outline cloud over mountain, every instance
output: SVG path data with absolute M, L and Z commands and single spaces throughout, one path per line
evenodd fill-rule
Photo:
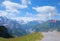
M 58 18 L 60 15 L 58 15 L 58 11 L 57 8 L 55 6 L 51 6 L 51 5 L 44 5 L 44 6 L 39 6 L 39 5 L 31 6 L 34 5 L 33 2 L 31 0 L 20 0 L 20 1 L 17 0 L 18 1 L 18 3 L 16 1 L 13 2 L 13 1 L 10 0 L 5 0 L 3 2 L 1 2 L 1 8 L 0 8 L 0 16 L 5 16 L 11 19 L 14 19 L 19 21 L 19 20 L 23 20 L 24 22 L 26 22 L 26 23 L 30 21 L 38 20 L 37 21 L 45 21 L 55 17 L 54 18 L 57 19 L 57 18 L 60 19 Z M 5 9 L 1 10 L 1 8 L 5 8 Z M 20 1 L 22 1 L 20 2 Z M 58 17 L 56 18 L 56 17 Z

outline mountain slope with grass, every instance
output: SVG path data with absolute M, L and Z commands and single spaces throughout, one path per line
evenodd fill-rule
M 37 32 L 42 32 L 53 31 L 55 30 L 60 31 L 60 21 L 58 20 L 49 20 L 47 21 L 42 23 L 33 27 L 32 26 L 32 30 L 35 30 Z
M 42 33 L 38 32 L 34 32 L 36 33 L 32 33 L 21 37 L 12 38 L 10 39 L 0 38 L 0 41 L 34 41 L 41 40 L 43 37 Z

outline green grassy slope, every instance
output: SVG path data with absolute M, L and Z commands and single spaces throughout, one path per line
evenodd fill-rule
M 8 39 L 6 39 L 0 38 L 0 41 L 35 41 L 40 40 L 44 37 L 43 36 L 40 32 L 36 32 L 25 36 L 19 37 Z

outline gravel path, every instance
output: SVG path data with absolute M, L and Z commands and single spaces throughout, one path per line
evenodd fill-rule
M 54 31 L 50 32 L 42 32 L 42 33 L 44 36 L 45 37 L 41 40 L 39 41 L 60 41 L 60 32 Z

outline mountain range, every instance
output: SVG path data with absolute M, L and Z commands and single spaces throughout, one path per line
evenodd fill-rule
M 30 33 L 36 32 L 40 32 L 51 31 L 55 30 L 60 31 L 60 20 L 56 20 L 56 22 L 52 22 L 52 20 L 50 20 L 43 22 L 35 21 L 31 21 L 25 24 L 22 24 L 22 22 L 19 22 L 15 20 L 9 19 L 6 17 L 0 16 L 0 26 L 4 26 L 8 29 L 8 33 L 13 35 L 16 36 L 21 36 L 26 35 Z
M 32 30 L 39 32 L 44 32 L 51 31 L 55 30 L 60 31 L 60 20 L 56 20 L 52 21 L 54 19 L 50 20 L 49 20 L 45 22 L 44 22 L 41 24 L 37 25 L 32 28 Z

